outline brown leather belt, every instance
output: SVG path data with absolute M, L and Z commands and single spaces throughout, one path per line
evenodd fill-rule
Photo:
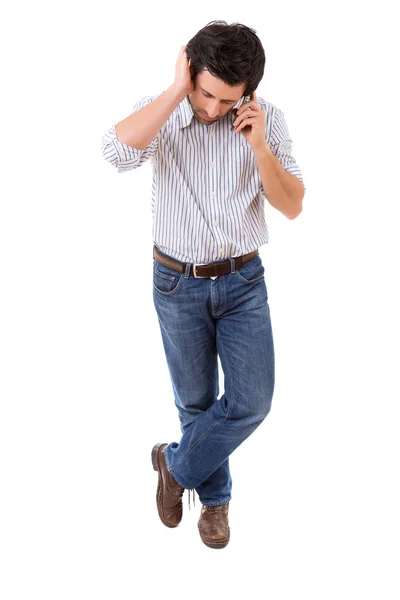
M 198 264 L 191 264 L 189 274 L 197 278 L 202 278 L 215 277 L 219 275 L 226 274 L 231 272 L 231 263 L 229 259 L 224 261 Z M 186 262 L 181 262 L 160 252 L 154 244 L 153 251 L 153 256 L 159 263 L 180 273 L 185 273 L 186 267 Z M 259 253 L 257 249 L 249 253 L 238 257 L 234 257 L 235 266 L 235 270 L 239 270 L 241 266 Z

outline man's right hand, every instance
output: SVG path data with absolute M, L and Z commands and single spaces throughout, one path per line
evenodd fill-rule
M 187 57 L 186 50 L 186 46 L 182 46 L 177 59 L 175 70 L 175 78 L 174 85 L 180 93 L 187 95 L 194 91 L 194 84 L 191 78 L 190 66 L 190 62 Z

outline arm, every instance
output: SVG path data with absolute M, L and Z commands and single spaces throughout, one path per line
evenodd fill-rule
M 110 128 L 103 136 L 101 140 L 101 151 L 104 159 L 117 168 L 118 172 L 123 172 L 140 167 L 145 162 L 155 155 L 158 147 L 158 135 L 161 128 L 170 115 L 184 96 L 175 92 L 175 88 L 172 86 L 161 94 L 152 97 L 148 95 L 136 103 L 130 116 Z
M 188 94 L 195 88 L 191 77 L 190 62 L 186 53 L 186 46 L 182 46 L 176 63 L 174 83 L 165 91 L 157 96 L 144 98 L 135 105 L 132 114 L 123 120 L 112 126 L 102 139 L 101 146 L 103 157 L 121 172 L 139 167 L 144 162 L 156 154 L 159 141 L 158 136 L 161 129 L 172 113 Z
M 173 83 L 169 88 L 154 100 L 115 125 L 115 128 L 118 140 L 124 144 L 143 151 L 157 135 L 162 127 L 179 104 L 185 98 L 186 94 L 182 93 Z
M 260 174 L 264 194 L 272 206 L 284 214 L 287 218 L 292 219 L 296 218 L 302 210 L 302 202 L 304 195 L 304 190 L 302 182 L 296 176 L 285 170 L 284 168 L 276 157 L 266 141 L 265 145 L 254 150 L 257 167 Z
M 268 123 L 266 129 L 266 134 L 267 141 L 255 151 L 256 160 L 261 179 L 261 191 L 271 205 L 290 219 L 296 218 L 302 210 L 302 201 L 306 190 L 300 169 L 292 155 L 292 142 L 284 115 L 280 109 L 276 109 L 273 120 L 270 137 L 268 133 Z

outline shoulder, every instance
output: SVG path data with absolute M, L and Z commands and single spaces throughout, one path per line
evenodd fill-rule
M 155 94 L 143 96 L 140 99 L 136 100 L 135 106 L 141 105 L 143 106 L 150 103 L 163 94 L 165 90 L 162 90 L 164 91 Z
M 266 100 L 266 99 L 261 96 L 256 95 L 257 99 L 259 105 L 265 113 L 266 111 L 267 115 L 269 115 L 273 117 L 277 114 L 282 114 L 282 110 L 275 104 Z

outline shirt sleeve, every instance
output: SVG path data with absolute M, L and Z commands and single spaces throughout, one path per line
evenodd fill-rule
M 272 151 L 284 168 L 289 172 L 299 178 L 303 185 L 304 191 L 305 193 L 306 189 L 300 168 L 292 154 L 292 141 L 284 115 L 281 109 L 276 108 L 270 136 L 269 145 Z M 262 183 L 260 188 L 263 195 L 265 196 L 265 192 Z
M 145 162 L 155 155 L 158 147 L 158 135 L 152 140 L 146 148 L 142 149 L 137 149 L 119 141 L 114 123 L 107 132 L 103 136 L 101 140 L 101 151 L 104 159 L 117 168 L 118 172 L 123 172 L 138 168 Z M 139 100 L 133 107 L 131 114 L 139 110 L 162 94 L 158 94 L 155 96 L 147 96 Z

